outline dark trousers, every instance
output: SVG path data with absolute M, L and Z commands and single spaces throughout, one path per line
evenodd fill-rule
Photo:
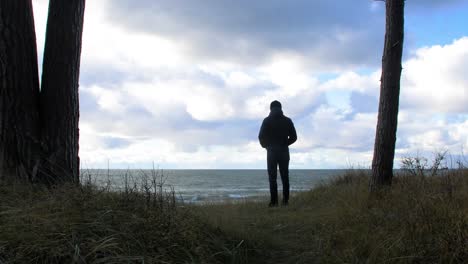
M 290 157 L 288 148 L 282 148 L 278 149 L 272 148 L 267 149 L 267 164 L 269 179 L 271 203 L 272 205 L 278 204 L 277 176 L 278 165 L 279 169 L 283 187 L 283 203 L 287 203 L 289 199 L 289 163 Z

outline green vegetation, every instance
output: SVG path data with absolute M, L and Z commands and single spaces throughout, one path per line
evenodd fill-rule
M 361 171 L 352 171 L 310 191 L 293 196 L 288 207 L 268 208 L 266 201 L 231 203 L 204 205 L 178 205 L 171 194 L 149 191 L 140 193 L 127 189 L 119 193 L 102 190 L 87 185 L 79 188 L 71 187 L 62 187 L 52 190 L 36 187 L 0 186 L 0 262 L 23 263 L 113 263 L 266 263 L 461 263 L 468 259 L 468 170 L 462 169 L 438 172 L 437 176 L 424 175 L 424 170 L 397 175 L 391 188 L 385 189 L 374 196 L 369 196 L 368 185 L 369 176 Z

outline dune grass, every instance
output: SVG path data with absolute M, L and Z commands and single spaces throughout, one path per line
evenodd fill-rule
M 152 188 L 114 192 L 89 185 L 79 187 L 63 186 L 52 190 L 35 186 L 0 186 L 0 263 L 464 263 L 468 257 L 468 170 L 461 168 L 431 176 L 407 173 L 396 176 L 392 186 L 375 195 L 370 195 L 368 191 L 368 176 L 365 171 L 354 170 L 310 191 L 294 195 L 288 207 L 268 208 L 266 201 L 246 201 L 234 203 L 191 205 L 179 204 L 171 193 L 161 193 Z
M 292 198 L 289 207 L 267 208 L 265 203 L 257 203 L 247 202 L 240 204 L 201 206 L 199 211 L 210 224 L 226 232 L 231 236 L 244 239 L 261 249 L 267 263 L 465 263 L 468 259 L 468 174 L 466 170 L 460 169 L 432 177 L 417 177 L 406 174 L 395 177 L 393 186 L 374 196 L 368 193 L 368 175 L 362 171 L 351 171 L 346 175 L 338 177 L 329 183 Z
M 104 190 L 99 190 L 91 186 L 85 186 L 80 188 L 65 186 L 51 190 L 43 188 L 26 186 L 1 186 L 0 191 L 0 263 L 226 263 L 243 253 L 235 249 L 239 241 L 232 241 L 220 231 L 199 220 L 191 211 L 177 205 L 169 194 L 163 196 L 153 192 L 149 197 L 146 193 L 128 192 L 117 193 Z

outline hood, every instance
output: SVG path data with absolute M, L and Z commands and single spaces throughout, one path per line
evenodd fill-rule
M 283 116 L 283 112 L 282 112 L 281 108 L 279 108 L 275 107 L 271 109 L 269 116 L 270 116 L 274 118 L 275 118 Z

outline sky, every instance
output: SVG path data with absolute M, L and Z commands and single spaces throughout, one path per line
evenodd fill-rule
M 277 99 L 282 103 L 284 113 L 293 120 L 298 134 L 298 141 L 291 148 L 290 169 L 328 169 L 369 168 L 372 160 L 378 105 L 385 22 L 385 2 L 369 0 L 235 0 L 208 0 L 200 1 L 178 0 L 88 0 L 86 5 L 81 60 L 80 89 L 80 154 L 82 168 L 123 168 L 198 169 L 262 169 L 266 167 L 266 151 L 260 147 L 257 137 L 262 120 L 268 115 L 270 102 Z M 436 152 L 449 151 L 451 162 L 464 157 L 468 141 L 468 0 L 406 0 L 405 35 L 395 167 L 400 167 L 402 158 L 418 156 L 432 157 Z M 42 63 L 48 0 L 33 0 L 39 58 Z

